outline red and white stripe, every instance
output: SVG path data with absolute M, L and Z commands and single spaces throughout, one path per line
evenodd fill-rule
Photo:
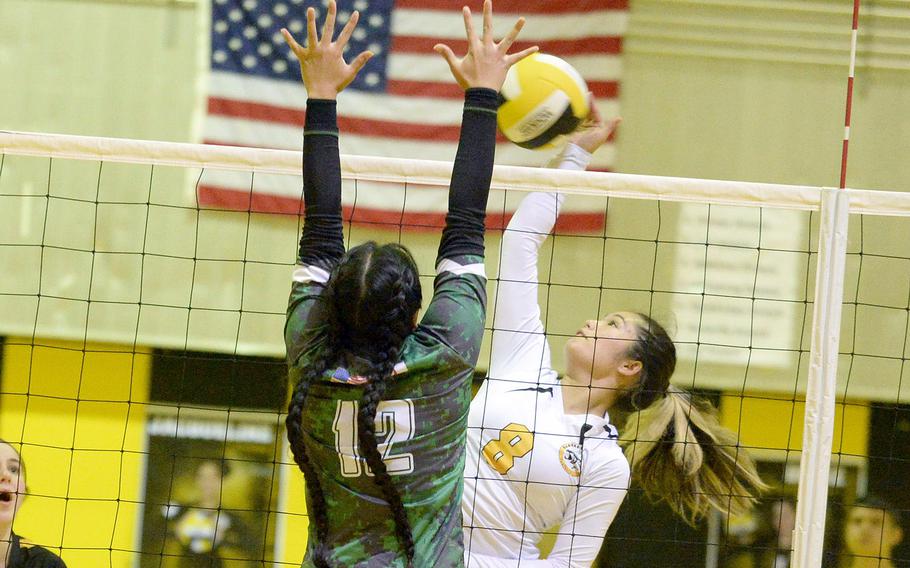
M 846 180 L 848 149 L 849 144 L 854 83 L 856 54 L 858 31 L 860 0 L 854 0 L 853 16 L 851 38 L 851 48 L 849 66 L 847 91 L 845 117 L 845 126 L 843 142 L 840 178 L 840 183 L 839 187 L 843 190 L 846 186 Z

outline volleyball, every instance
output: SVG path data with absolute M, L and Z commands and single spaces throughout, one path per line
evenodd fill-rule
M 536 53 L 518 62 L 510 68 L 501 90 L 501 102 L 498 112 L 498 126 L 507 139 L 524 148 L 533 149 L 547 147 L 556 137 L 572 132 L 588 115 L 590 102 L 587 85 L 579 73 L 565 61 L 552 55 Z

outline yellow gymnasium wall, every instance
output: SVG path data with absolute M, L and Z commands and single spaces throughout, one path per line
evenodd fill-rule
M 10 337 L 4 343 L 0 381 L 0 436 L 20 449 L 25 462 L 29 495 L 15 521 L 15 532 L 52 549 L 62 549 L 62 557 L 70 568 L 129 567 L 136 565 L 141 538 L 140 525 L 144 495 L 147 411 L 152 357 L 150 350 L 128 346 Z M 287 463 L 280 468 L 282 498 L 277 516 L 277 562 L 298 565 L 305 551 L 308 520 L 306 514 L 303 477 L 295 465 Z
M 804 400 L 783 399 L 779 394 L 748 392 L 743 396 L 737 393 L 726 393 L 721 399 L 720 407 L 722 424 L 739 434 L 740 444 L 760 455 L 772 460 L 798 462 L 798 456 L 790 453 L 800 451 L 802 447 L 805 407 Z M 833 446 L 831 451 L 848 456 L 868 456 L 870 405 L 854 401 L 840 401 L 836 404 Z
M 290 566 L 298 566 L 304 557 L 307 542 L 309 519 L 306 514 L 305 489 L 305 483 L 301 472 L 294 462 L 288 444 L 284 443 L 282 447 L 283 452 L 282 463 L 279 469 L 280 481 L 280 496 L 276 535 L 276 561 L 285 563 Z M 282 430 L 281 434 L 282 440 L 286 439 Z
M 284 522 L 284 527 L 278 524 L 279 532 L 276 536 L 277 545 L 276 561 L 284 563 L 289 566 L 298 566 L 302 560 L 306 549 L 309 519 L 306 514 L 305 491 L 305 484 L 301 473 L 288 454 L 287 461 L 292 463 L 281 466 L 282 484 L 282 497 L 284 501 L 279 518 Z
M 43 340 L 9 338 L 5 344 L 0 402 L 0 436 L 14 444 L 21 443 L 30 494 L 16 519 L 15 531 L 42 545 L 64 548 L 62 558 L 74 568 L 99 566 L 124 567 L 131 565 L 142 497 L 144 462 L 144 431 L 151 355 L 143 350 L 122 346 Z

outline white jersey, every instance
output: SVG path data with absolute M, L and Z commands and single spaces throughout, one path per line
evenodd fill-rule
M 617 443 L 618 435 L 607 416 L 565 415 L 561 386 L 554 371 L 538 305 L 537 262 L 539 248 L 554 225 L 563 196 L 551 193 L 532 193 L 524 198 L 504 235 L 499 284 L 493 322 L 492 358 L 487 379 L 471 403 L 468 426 L 463 514 L 466 564 L 470 568 L 554 566 L 589 567 L 596 558 L 604 537 L 629 487 L 629 465 Z M 561 158 L 560 168 L 584 170 L 591 156 L 581 148 L 570 144 Z M 541 559 L 537 545 L 544 532 L 559 528 L 555 546 L 546 559 Z

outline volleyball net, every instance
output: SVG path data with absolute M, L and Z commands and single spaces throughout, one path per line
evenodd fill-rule
M 287 389 L 282 338 L 289 282 L 300 230 L 300 152 L 23 133 L 0 132 L 0 335 L 4 336 L 0 382 L 0 436 L 21 450 L 29 472 L 30 497 L 16 521 L 16 532 L 61 551 L 69 566 L 176 566 L 186 556 L 210 554 L 213 542 L 174 528 L 193 523 L 193 509 L 214 498 L 226 537 L 218 552 L 236 565 L 299 565 L 305 548 L 307 518 L 302 479 L 287 451 L 282 420 Z M 910 347 L 910 195 L 889 192 L 497 166 L 490 198 L 487 267 L 490 301 L 495 303 L 502 227 L 527 192 L 558 190 L 569 195 L 563 219 L 541 252 L 540 301 L 556 368 L 563 368 L 562 345 L 584 322 L 621 309 L 649 314 L 669 328 L 681 358 L 673 382 L 711 397 L 771 488 L 750 516 L 715 515 L 681 537 L 681 521 L 651 510 L 633 486 L 601 552 L 605 566 L 637 546 L 656 556 L 667 550 L 688 565 L 733 566 L 739 556 L 786 555 L 794 566 L 814 566 L 843 552 L 837 543 L 843 517 L 829 514 L 870 492 L 886 495 L 901 509 L 906 485 L 910 387 L 904 381 Z M 345 232 L 349 246 L 368 239 L 402 242 L 415 254 L 426 289 L 430 289 L 451 163 L 343 156 Z M 647 509 L 659 530 L 646 537 L 636 531 L 636 515 Z M 489 335 L 496 325 L 490 308 L 479 374 L 489 365 Z

